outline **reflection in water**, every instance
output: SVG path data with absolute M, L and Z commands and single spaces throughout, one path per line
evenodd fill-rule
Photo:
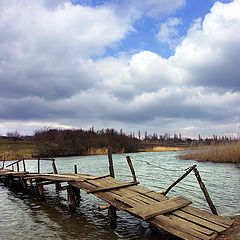
M 110 230 L 107 217 L 107 211 L 98 211 L 97 207 L 106 203 L 93 196 L 81 192 L 83 199 L 75 214 L 68 211 L 66 191 L 58 193 L 54 190 L 54 186 L 46 186 L 46 202 L 42 202 L 33 196 L 32 197 L 24 193 L 15 192 L 0 185 L 0 209 L 1 213 L 0 224 L 0 239 L 88 239 L 106 239 L 145 239 L 149 240 L 160 239 L 177 239 L 150 226 L 149 224 L 121 211 L 117 212 L 118 217 L 116 230 Z M 239 196 L 240 170 L 239 165 L 229 164 L 203 163 L 192 161 L 181 160 L 175 158 L 176 152 L 168 152 L 166 153 L 140 153 L 130 154 L 135 170 L 137 176 L 137 180 L 141 182 L 140 186 L 146 187 L 157 191 L 165 189 L 184 173 L 184 170 L 191 165 L 196 164 L 203 180 L 220 215 L 228 216 L 236 214 L 239 210 Z M 107 156 L 92 156 L 65 158 L 57 158 L 56 162 L 59 173 L 73 173 L 73 166 L 78 164 L 78 171 L 82 173 L 95 174 L 106 174 L 108 170 L 108 163 Z M 203 209 L 208 210 L 208 206 L 200 189 L 193 173 L 192 173 L 168 193 L 168 196 L 172 197 L 181 195 L 193 201 L 194 205 Z M 131 181 L 131 174 L 125 159 L 126 154 L 118 154 L 113 155 L 116 178 L 126 181 Z M 51 164 L 43 161 L 41 172 L 52 172 Z M 27 170 L 36 172 L 37 164 L 33 162 L 27 162 Z M 148 162 L 156 166 L 149 165 L 141 160 Z

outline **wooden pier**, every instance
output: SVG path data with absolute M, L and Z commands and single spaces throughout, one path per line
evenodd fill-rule
M 68 202 L 70 209 L 74 210 L 78 206 L 81 199 L 80 190 L 85 190 L 88 194 L 92 194 L 105 201 L 108 205 L 99 207 L 99 210 L 108 209 L 108 215 L 110 223 L 113 227 L 116 223 L 116 210 L 121 210 L 129 213 L 152 224 L 156 227 L 160 229 L 168 232 L 183 239 L 195 240 L 204 239 L 202 240 L 215 239 L 219 233 L 224 231 L 232 225 L 233 220 L 204 211 L 192 206 L 190 206 L 192 202 L 181 196 L 174 198 L 169 198 L 163 194 L 147 189 L 139 187 L 130 159 L 127 159 L 133 176 L 133 182 L 124 182 L 114 178 L 114 172 L 110 153 L 109 157 L 110 169 L 110 175 L 94 175 L 78 174 L 76 165 L 74 174 L 58 174 L 54 159 L 44 159 L 51 160 L 53 165 L 53 173 L 40 173 L 40 158 L 38 158 L 38 173 L 28 173 L 23 159 L 23 165 L 24 171 L 20 171 L 19 164 L 20 160 L 6 167 L 17 166 L 17 172 L 12 169 L 0 169 L 0 180 L 7 186 L 13 186 L 15 183 L 25 189 L 33 188 L 37 189 L 40 198 L 44 200 L 44 185 L 55 184 L 58 191 L 63 190 L 67 190 L 68 194 Z M 62 188 L 61 183 L 68 183 Z

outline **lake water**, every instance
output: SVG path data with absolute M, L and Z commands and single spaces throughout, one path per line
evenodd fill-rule
M 113 230 L 109 227 L 107 215 L 107 211 L 98 211 L 98 206 L 107 204 L 101 200 L 90 194 L 88 195 L 81 191 L 82 199 L 80 206 L 75 213 L 71 213 L 68 208 L 66 190 L 57 194 L 53 186 L 46 186 L 46 201 L 39 201 L 36 197 L 27 195 L 27 194 L 10 190 L 0 183 L 0 240 L 15 239 L 77 239 L 90 240 L 94 239 L 101 240 L 130 239 L 128 240 L 139 239 L 153 240 L 158 239 L 175 239 L 170 236 L 156 230 L 147 223 L 121 211 L 117 211 L 117 228 Z M 240 164 L 234 164 L 199 162 L 192 160 L 186 160 L 176 159 L 177 152 L 166 152 L 160 153 L 149 153 L 115 154 L 113 156 L 115 173 L 115 177 L 124 181 L 132 181 L 131 173 L 126 160 L 128 154 L 132 159 L 137 178 L 140 182 L 140 186 L 148 188 L 156 191 L 165 190 L 184 173 L 186 168 L 196 163 L 202 179 L 215 205 L 219 215 L 226 216 L 230 216 L 239 215 L 240 208 L 239 204 L 240 188 Z M 62 158 L 56 158 L 56 163 L 59 173 L 74 173 L 73 165 L 78 165 L 78 173 L 93 174 L 108 174 L 108 160 L 106 155 L 98 156 L 86 156 Z M 193 172 L 192 172 L 168 193 L 169 198 L 181 195 L 192 201 L 194 206 L 210 211 Z M 52 172 L 51 162 L 45 161 L 41 161 L 41 172 Z M 37 161 L 27 161 L 27 171 L 37 171 Z

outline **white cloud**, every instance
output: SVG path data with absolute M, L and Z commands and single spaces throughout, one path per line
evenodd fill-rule
M 240 71 L 238 64 L 240 61 L 240 55 L 237 53 L 240 52 L 240 0 L 236 0 L 227 4 L 216 2 L 208 15 L 203 19 L 202 24 L 200 21 L 196 22 L 190 30 L 188 34 L 179 46 L 178 45 L 175 51 L 175 55 L 170 60 L 177 66 L 183 68 L 189 75 L 188 79 L 189 83 L 198 85 L 229 89 L 230 90 L 240 90 L 240 85 L 239 81 Z
M 24 1 L 0 1 L 3 10 L 0 16 L 0 49 L 1 53 L 0 62 L 0 116 L 7 121 L 14 119 L 21 121 L 25 120 L 51 122 L 65 126 L 84 126 L 95 125 L 115 126 L 143 127 L 154 126 L 170 128 L 176 127 L 176 121 L 180 125 L 179 129 L 185 131 L 202 128 L 206 123 L 210 126 L 212 122 L 224 125 L 240 121 L 240 86 L 239 82 L 240 74 L 239 64 L 240 60 L 240 0 L 225 4 L 216 2 L 210 12 L 204 19 L 196 21 L 180 44 L 176 48 L 175 54 L 167 60 L 157 54 L 149 51 L 142 51 L 129 56 L 109 57 L 99 58 L 106 48 L 122 40 L 132 28 L 129 18 L 119 18 L 112 6 L 102 5 L 96 8 L 65 3 L 46 8 L 42 1 L 34 1 L 28 2 Z M 175 34 L 174 30 L 178 23 L 178 19 L 170 19 L 159 33 L 164 41 L 170 43 Z M 140 7 L 147 3 L 145 15 L 155 16 L 161 13 L 157 1 L 141 1 Z M 98 59 L 93 61 L 92 55 L 98 55 Z M 178 1 L 179 8 L 185 1 Z M 130 5 L 135 1 L 129 1 Z
M 181 23 L 182 25 L 182 20 L 178 18 L 169 18 L 168 20 L 160 25 L 159 31 L 156 36 L 157 38 L 160 42 L 168 44 L 171 48 L 176 47 L 177 42 L 178 43 L 177 39 L 179 38 L 179 32 L 177 28 Z
M 0 30 L 1 34 L 0 49 L 1 54 L 0 61 L 0 95 L 5 97 L 32 96 L 38 96 L 50 99 L 60 97 L 70 97 L 78 91 L 90 88 L 97 77 L 91 78 L 89 74 L 84 69 L 89 57 L 103 54 L 106 48 L 117 42 L 121 41 L 132 28 L 125 19 L 119 19 L 111 8 L 97 8 L 85 7 L 78 5 L 74 6 L 69 3 L 58 4 L 54 9 L 47 8 L 43 5 L 43 1 L 23 1 L 1 1 Z

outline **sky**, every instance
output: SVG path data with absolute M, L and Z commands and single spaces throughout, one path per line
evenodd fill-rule
M 4 135 L 8 132 L 17 130 L 24 135 L 34 134 L 34 130 L 45 127 L 62 128 L 79 128 L 88 129 L 94 125 L 94 129 L 110 128 L 121 129 L 127 133 L 141 131 L 143 136 L 146 130 L 149 134 L 180 133 L 184 137 L 197 138 L 199 134 L 205 138 L 214 135 L 239 137 L 240 127 L 240 0 L 229 1 L 199 0 L 48 0 L 0 0 L 0 135 Z

